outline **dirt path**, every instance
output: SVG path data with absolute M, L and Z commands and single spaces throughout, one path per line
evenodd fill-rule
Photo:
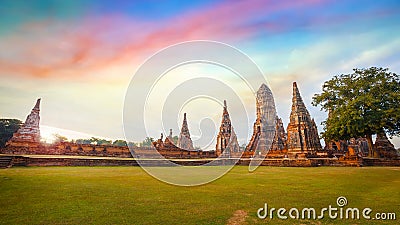
M 247 217 L 248 216 L 246 211 L 242 210 L 236 210 L 231 218 L 228 220 L 227 225 L 237 225 L 248 224 L 245 221 Z

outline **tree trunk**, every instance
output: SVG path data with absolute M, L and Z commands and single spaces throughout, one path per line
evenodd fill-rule
M 366 137 L 368 144 L 368 149 L 369 149 L 368 153 L 368 157 L 374 157 L 374 148 L 372 139 L 372 135 L 368 134 L 370 135 L 366 135 Z

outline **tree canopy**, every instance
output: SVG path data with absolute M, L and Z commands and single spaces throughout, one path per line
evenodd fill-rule
M 17 119 L 0 119 L 0 148 L 4 147 L 6 143 L 21 126 L 23 122 Z
M 67 141 L 68 139 L 68 138 L 59 134 L 53 134 L 54 139 L 54 143 L 58 143 Z
M 149 147 L 153 146 L 154 138 L 150 137 L 146 137 L 145 140 L 142 141 L 141 146 L 144 147 Z
M 75 142 L 78 144 L 87 144 L 104 145 L 111 145 L 113 141 L 104 139 L 93 137 L 89 138 L 91 139 L 77 139 Z
M 400 76 L 392 72 L 387 68 L 371 67 L 367 69 L 354 69 L 352 74 L 343 74 L 334 76 L 331 80 L 325 82 L 322 88 L 322 93 L 313 95 L 313 106 L 320 105 L 322 109 L 329 112 L 328 118 L 323 122 L 324 126 L 324 131 L 321 135 L 327 140 L 347 140 L 353 137 L 366 137 L 372 148 L 372 135 L 385 132 L 391 136 L 400 134 Z
M 112 144 L 112 145 L 117 146 L 127 146 L 127 142 L 124 140 L 115 140 Z

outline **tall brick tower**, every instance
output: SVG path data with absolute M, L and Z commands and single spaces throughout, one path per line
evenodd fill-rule
M 226 100 L 224 100 L 224 104 L 222 118 L 220 129 L 217 137 L 216 152 L 217 156 L 223 155 L 230 156 L 231 151 L 232 152 L 239 152 L 240 150 L 236 135 L 233 128 L 227 108 Z
M 292 107 L 290 117 L 290 121 L 287 128 L 287 134 L 288 132 L 287 141 L 288 153 L 292 156 L 297 156 L 301 157 L 307 154 L 314 154 L 318 150 L 322 149 L 320 142 L 316 125 L 314 121 L 311 117 L 302 99 L 296 83 L 297 82 L 293 82 L 293 90 Z
M 186 117 L 186 113 L 184 113 L 184 117 L 182 126 L 180 135 L 179 136 L 177 144 L 179 148 L 181 148 L 187 150 L 192 150 L 194 149 L 192 141 L 190 137 L 190 135 L 189 131 Z
M 34 143 L 36 142 L 40 142 L 40 130 L 39 126 L 40 118 L 39 112 L 40 114 L 40 103 L 41 99 L 39 98 L 36 103 L 30 114 L 27 117 L 24 124 L 20 127 L 17 132 L 14 133 L 12 138 L 10 139 L 9 143 L 16 142 L 30 142 Z
M 271 90 L 264 84 L 262 84 L 257 92 L 256 101 L 257 118 L 253 126 L 253 134 L 251 139 L 249 143 L 246 148 L 246 152 L 257 152 L 266 153 L 270 150 L 275 134 L 276 116 L 276 112 L 274 100 Z

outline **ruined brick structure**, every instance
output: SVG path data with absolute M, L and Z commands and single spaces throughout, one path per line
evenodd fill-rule
M 31 154 L 56 155 L 74 155 L 97 156 L 126 157 L 131 157 L 128 147 L 121 147 L 109 145 L 102 145 L 80 144 L 65 142 L 50 144 L 40 143 L 40 129 L 39 125 L 40 121 L 40 105 L 41 99 L 37 99 L 36 103 L 31 112 L 27 117 L 21 128 L 16 131 L 11 139 L 6 143 L 6 147 L 0 150 L 0 153 L 9 154 L 27 155 Z
M 253 126 L 253 134 L 251 139 L 245 150 L 246 154 L 244 155 L 249 155 L 248 152 L 250 152 L 254 155 L 256 153 L 266 154 L 270 150 L 272 143 L 274 139 L 275 131 L 276 116 L 276 112 L 274 100 L 271 90 L 264 84 L 262 84 L 257 92 L 256 97 L 256 114 L 257 118 Z
M 378 155 L 378 157 L 383 158 L 394 158 L 398 157 L 397 152 L 397 151 L 394 147 L 394 145 L 390 142 L 385 133 L 382 132 L 382 133 L 377 134 L 376 140 L 375 143 L 375 150 Z
M 188 127 L 186 113 L 184 113 L 184 117 L 181 130 L 180 135 L 177 142 L 177 145 L 174 144 L 172 137 L 172 128 L 169 134 L 164 140 L 162 133 L 160 139 L 152 143 L 155 148 L 158 152 L 152 151 L 147 151 L 135 150 L 133 154 L 135 157 L 146 158 L 159 158 L 161 154 L 162 157 L 171 159 L 176 158 L 188 159 L 195 158 L 213 158 L 217 157 L 214 151 L 210 151 L 194 150 L 193 145 Z
M 173 133 L 171 128 L 169 134 L 167 137 L 168 141 L 172 143 L 174 143 L 173 138 L 173 134 L 172 136 Z
M 42 143 L 15 142 L 14 142 L 3 149 L 1 149 L 1 153 L 5 154 L 24 155 L 60 155 L 83 156 L 115 157 L 128 158 L 132 156 L 127 146 L 102 145 L 86 144 L 80 144 L 68 142 L 63 142 L 50 144 Z M 143 147 L 137 148 L 136 147 L 133 149 L 145 150 Z
M 276 124 L 275 133 L 271 148 L 272 151 L 280 151 L 286 149 L 287 149 L 287 143 L 286 145 L 287 139 L 285 131 L 283 124 L 282 119 L 277 116 L 276 119 Z
M 315 121 L 311 117 L 300 95 L 296 82 L 293 82 L 293 90 L 292 107 L 290 117 L 290 121 L 287 128 L 287 144 L 288 152 L 290 156 L 300 157 L 308 155 L 312 155 L 316 154 L 316 151 L 322 150 Z
M 217 136 L 216 151 L 210 151 L 194 150 L 187 122 L 186 112 L 184 116 L 183 121 L 177 144 L 173 143 L 172 129 L 164 141 L 163 135 L 153 143 L 153 147 L 135 147 L 129 148 L 125 146 L 121 147 L 110 145 L 81 144 L 66 142 L 47 144 L 40 142 L 40 98 L 35 105 L 21 127 L 6 144 L 6 148 L 0 149 L 0 153 L 6 154 L 23 155 L 64 155 L 122 157 L 151 158 L 159 158 L 160 154 L 166 158 L 180 158 L 184 159 L 213 158 L 220 156 L 233 158 L 237 157 L 248 158 L 261 155 L 270 160 L 280 159 L 301 160 L 305 157 L 314 158 L 335 157 L 332 159 L 345 161 L 358 164 L 361 157 L 369 165 L 385 164 L 384 160 L 399 160 L 397 152 L 392 144 L 384 133 L 378 134 L 375 143 L 374 157 L 384 158 L 382 162 L 366 157 L 368 153 L 368 145 L 365 138 L 361 138 L 338 141 L 327 141 L 327 146 L 322 150 L 315 121 L 311 117 L 300 95 L 296 82 L 294 82 L 292 103 L 290 119 L 286 132 L 281 118 L 277 116 L 274 100 L 271 90 L 263 83 L 256 94 L 256 120 L 253 126 L 253 134 L 245 150 L 241 152 L 225 100 L 222 114 L 222 118 L 219 132 Z
M 40 129 L 39 125 L 40 121 L 40 99 L 37 99 L 36 103 L 31 112 L 27 117 L 25 121 L 19 129 L 14 133 L 12 138 L 7 142 L 5 148 L 0 150 L 0 153 L 9 153 L 13 154 L 15 152 L 24 152 L 29 151 L 34 152 L 39 151 L 42 147 L 40 140 Z
M 22 125 L 18 130 L 18 131 L 14 133 L 12 138 L 11 139 L 8 143 L 8 145 L 11 144 L 18 142 L 27 142 L 36 143 L 40 142 L 40 130 L 39 126 L 40 120 L 40 104 L 41 98 L 37 99 L 35 106 L 31 111 L 31 112 L 27 117 L 25 121 Z
M 188 150 L 192 150 L 194 149 L 192 139 L 191 141 L 190 133 L 188 127 L 186 115 L 186 113 L 184 113 L 184 117 L 180 134 L 178 140 L 177 144 L 179 148 Z
M 215 158 L 216 156 L 215 151 L 209 151 L 195 150 L 191 149 L 191 150 L 179 148 L 168 137 L 163 140 L 163 136 L 161 133 L 161 137 L 157 141 L 153 142 L 153 145 L 161 156 L 172 159 L 173 158 L 189 159 L 192 158 Z M 150 158 L 155 157 L 153 151 L 135 151 L 135 155 L 140 155 L 140 157 Z
M 263 153 L 270 151 L 266 157 L 304 157 L 317 154 L 315 152 L 322 149 L 320 142 L 316 125 L 314 119 L 312 119 L 300 95 L 296 82 L 293 82 L 293 89 L 292 108 L 289 122 L 286 133 L 281 119 L 276 114 L 274 101 L 272 93 L 268 87 L 263 83 L 257 93 L 257 100 L 256 104 L 257 112 L 257 118 L 253 128 L 253 135 L 246 149 L 246 152 L 250 152 L 259 151 Z
M 231 153 L 236 153 L 240 151 L 240 148 L 237 139 L 237 137 L 232 126 L 228 110 L 227 109 L 227 105 L 225 99 L 224 101 L 224 105 L 223 110 L 222 119 L 219 132 L 217 136 L 216 152 L 217 156 L 223 155 L 227 156 L 231 156 Z

